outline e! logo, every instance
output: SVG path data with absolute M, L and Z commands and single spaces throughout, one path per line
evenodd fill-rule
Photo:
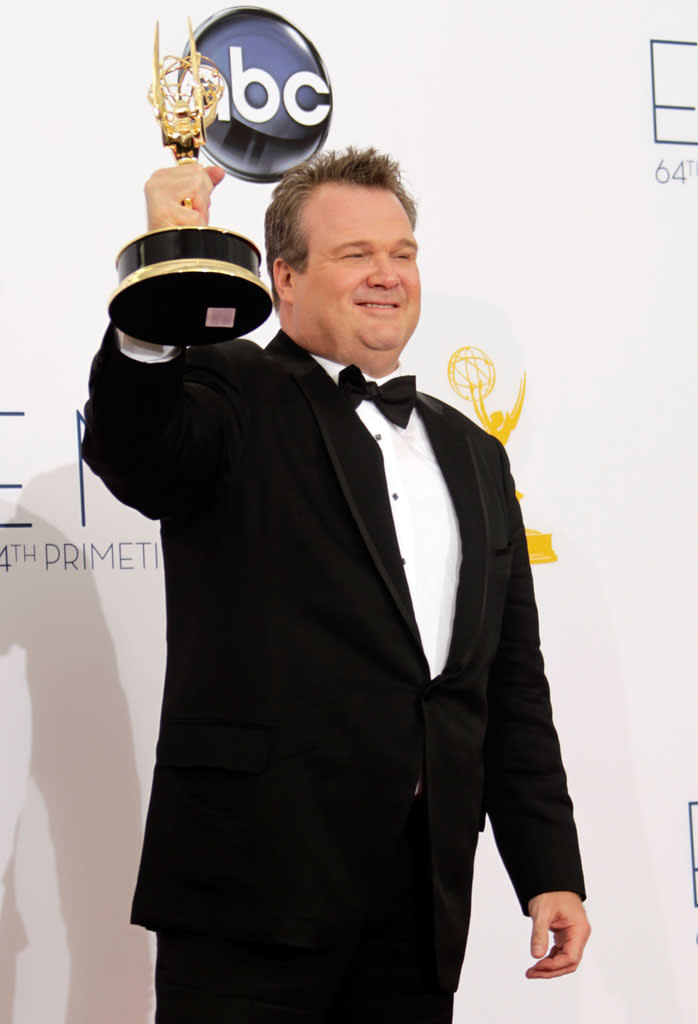
M 332 104 L 332 97 L 328 74 L 315 47 L 300 31 L 279 15 L 265 9 L 240 7 L 222 11 L 208 19 L 194 34 L 198 50 L 216 64 L 226 80 L 226 90 L 219 103 L 217 118 L 208 129 L 205 149 L 209 157 L 231 174 L 249 181 L 270 182 L 278 180 L 286 170 L 315 153 L 323 144 L 328 134 Z

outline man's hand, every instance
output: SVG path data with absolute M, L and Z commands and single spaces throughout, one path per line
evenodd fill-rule
M 203 167 L 194 161 L 180 163 L 175 166 L 156 171 L 146 184 L 145 189 L 149 231 L 178 226 L 204 226 L 208 224 L 211 193 L 226 174 L 221 168 L 215 166 Z M 191 201 L 191 208 L 183 204 L 185 200 Z
M 528 978 L 554 978 L 576 971 L 591 930 L 580 898 L 576 893 L 564 892 L 541 893 L 529 901 L 528 908 L 532 921 L 531 954 L 539 961 L 525 972 Z M 553 932 L 554 943 L 548 952 L 548 932 Z

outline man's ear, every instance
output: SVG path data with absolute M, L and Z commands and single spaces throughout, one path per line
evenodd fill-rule
M 274 283 L 281 302 L 294 302 L 294 285 L 297 272 L 285 261 L 281 258 L 277 258 L 274 263 L 273 267 Z

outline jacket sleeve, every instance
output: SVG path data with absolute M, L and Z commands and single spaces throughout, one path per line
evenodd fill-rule
M 485 807 L 490 818 L 496 843 L 525 913 L 531 897 L 548 891 L 574 891 L 584 898 L 584 884 L 576 830 L 557 734 L 553 722 L 550 695 L 540 648 L 539 625 L 524 527 L 506 454 L 499 448 L 508 512 L 512 554 L 512 563 L 498 647 L 490 673 L 488 689 L 488 724 L 485 746 Z
M 246 408 L 241 392 L 229 376 L 224 355 L 202 349 L 192 355 L 182 353 L 169 362 L 146 364 L 125 356 L 118 348 L 113 328 L 109 328 L 91 369 L 88 401 L 85 408 L 85 433 L 82 452 L 87 463 L 118 499 L 156 520 L 185 515 L 226 472 L 239 462 L 244 440 Z

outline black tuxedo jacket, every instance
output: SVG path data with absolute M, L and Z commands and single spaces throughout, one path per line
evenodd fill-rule
M 372 887 L 395 848 L 423 772 L 432 853 L 436 948 L 442 984 L 455 990 L 467 937 L 473 862 L 478 833 L 488 812 L 500 851 L 522 904 L 542 890 L 584 891 L 575 830 L 539 646 L 538 625 L 524 531 L 504 451 L 499 443 L 443 402 L 419 395 L 418 408 L 452 497 L 460 528 L 462 555 L 454 627 L 447 663 L 438 678 L 430 678 L 400 558 L 378 445 L 322 367 L 281 332 L 265 350 L 243 340 L 191 350 L 167 364 L 143 365 L 120 355 L 109 332 L 92 368 L 84 457 L 118 498 L 161 522 L 166 581 L 168 655 L 159 743 L 132 920 L 150 928 L 201 931 L 313 947 L 343 938 L 360 923 Z

